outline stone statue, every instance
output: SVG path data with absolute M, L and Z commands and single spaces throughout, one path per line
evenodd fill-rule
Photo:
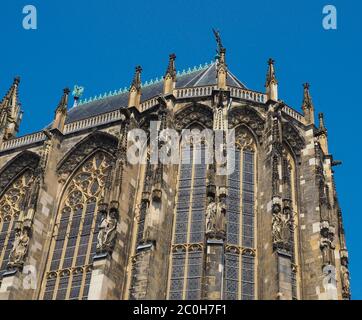
M 344 294 L 349 296 L 350 292 L 350 284 L 349 273 L 348 269 L 344 266 L 341 267 L 341 272 L 342 286 L 343 292 Z
M 118 223 L 118 210 L 115 208 L 111 208 L 108 214 L 104 214 L 101 222 L 99 227 L 99 231 L 97 245 L 97 252 L 99 253 L 112 252 L 115 243 L 117 223 Z
M 215 228 L 217 233 L 225 233 L 226 229 L 225 227 L 226 209 L 226 204 L 223 202 L 219 202 L 217 206 L 215 224 Z
M 208 205 L 206 211 L 206 234 L 208 234 L 214 232 L 215 232 L 215 228 L 217 211 L 217 207 L 213 197 L 209 196 L 208 199 Z
M 289 244 L 291 233 L 291 212 L 289 207 L 285 207 L 281 213 L 280 205 L 275 205 L 273 209 L 272 228 L 273 242 L 275 246 L 286 248 L 290 245 Z
M 83 95 L 84 91 L 84 87 L 83 87 L 76 85 L 75 85 L 73 90 L 72 95 L 77 98 L 79 98 Z
M 331 258 L 331 254 L 330 241 L 328 238 L 324 238 L 323 235 L 320 241 L 320 246 L 322 253 L 323 264 L 326 265 L 330 264 L 332 259 Z
M 282 222 L 279 214 L 275 214 L 277 215 L 273 215 L 272 222 L 272 228 L 273 242 L 274 244 L 278 244 L 283 242 L 282 231 Z
M 21 228 L 23 229 L 18 228 L 15 232 L 15 238 L 12 249 L 9 256 L 9 260 L 8 267 L 11 268 L 18 267 L 22 267 L 24 263 L 25 257 L 27 253 L 30 239 L 29 236 L 29 232 L 28 228 Z

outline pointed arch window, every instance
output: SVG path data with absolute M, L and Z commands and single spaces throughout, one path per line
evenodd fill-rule
M 225 262 L 225 275 L 224 298 L 228 300 L 251 300 L 255 299 L 255 240 L 254 236 L 255 232 L 255 195 L 256 159 L 255 144 L 253 139 L 248 132 L 243 131 L 239 134 L 239 138 L 235 154 L 235 171 L 228 177 L 229 193 L 227 204 L 227 232 Z
M 14 225 L 18 218 L 20 213 L 22 204 L 30 184 L 31 184 L 33 174 L 30 170 L 26 170 L 23 174 L 18 177 L 7 189 L 0 198 L 0 279 L 6 270 L 9 259 L 9 255 L 15 238 Z
M 206 174 L 207 168 L 205 158 L 206 149 L 204 143 L 189 146 L 183 145 L 181 151 L 181 162 L 179 176 L 179 182 L 176 209 L 176 216 L 174 228 L 173 243 L 173 249 L 171 263 L 170 286 L 168 296 L 171 300 L 181 299 L 192 300 L 201 299 L 202 283 L 202 269 L 204 256 L 203 247 L 205 232 L 206 188 Z
M 72 300 L 83 299 L 87 299 L 91 279 L 92 259 L 96 253 L 96 249 L 98 230 L 98 226 L 100 217 L 97 213 L 98 209 L 98 205 L 102 200 L 105 182 L 110 171 L 112 162 L 112 157 L 103 152 L 99 151 L 94 154 L 82 165 L 78 169 L 68 183 L 61 200 L 56 222 L 52 235 L 50 251 L 45 277 L 43 284 L 41 298 L 48 300 L 61 300 L 68 299 Z

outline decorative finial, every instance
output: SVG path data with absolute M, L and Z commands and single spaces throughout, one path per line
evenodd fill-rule
M 324 120 L 324 113 L 320 113 L 318 114 L 319 120 L 319 129 L 322 130 L 326 130 Z
M 271 58 L 269 58 L 268 61 L 268 69 L 266 83 L 266 87 L 270 86 L 271 83 L 277 84 L 278 83 L 276 78 L 274 64 L 275 64 L 275 60 Z
M 141 86 L 142 88 L 141 75 L 142 70 L 141 66 L 137 66 L 135 69 L 135 74 L 131 85 L 129 89 L 129 94 L 128 107 L 134 107 L 139 108 L 141 97 Z
M 60 101 L 58 106 L 56 110 L 56 112 L 65 112 L 67 110 L 68 100 L 68 96 L 70 92 L 70 90 L 69 88 L 65 88 L 64 90 L 63 88 L 63 94 Z
M 142 67 L 141 66 L 137 66 L 136 65 L 134 78 L 132 82 L 131 88 L 133 87 L 137 90 L 141 89 L 141 78 L 140 76 L 142 71 Z
M 310 90 L 310 84 L 308 83 L 306 83 L 302 85 L 304 89 L 303 96 L 302 108 L 306 122 L 306 124 L 314 124 L 315 120 L 314 119 L 314 107 L 310 93 L 309 88 Z
M 168 67 L 165 74 L 164 79 L 168 76 L 169 76 L 173 79 L 177 78 L 176 77 L 176 70 L 175 65 L 176 55 L 173 53 L 169 55 L 169 62 Z
M 2 127 L 0 131 L 2 131 L 2 138 L 5 140 L 15 137 L 19 127 L 22 117 L 23 112 L 21 110 L 21 105 L 18 99 L 18 86 L 20 82 L 20 77 L 15 77 L 13 83 L 7 92 L 3 99 L 0 99 L 0 109 L 7 112 L 2 113 L 1 118 L 1 122 L 0 126 Z
M 268 69 L 266 77 L 266 84 L 265 84 L 267 96 L 268 96 L 268 100 L 277 101 L 278 101 L 278 82 L 276 78 L 274 65 L 275 61 L 271 58 L 269 58 L 268 61 Z
M 309 89 L 310 89 L 310 84 L 308 83 L 304 83 L 306 84 L 303 84 L 304 91 L 303 98 L 303 102 L 302 106 L 303 110 L 309 109 L 313 108 L 312 98 L 311 97 Z
M 164 82 L 163 94 L 168 94 L 172 93 L 173 89 L 174 89 L 177 75 L 176 71 L 175 64 L 176 55 L 173 53 L 169 55 L 169 62 L 164 78 L 163 76 Z M 157 77 L 156 79 L 156 83 L 158 81 Z
M 66 116 L 67 116 L 68 96 L 70 92 L 69 88 L 65 88 L 63 91 L 63 94 L 55 112 L 55 118 L 52 125 L 52 128 L 55 129 L 60 130 L 58 131 L 63 132 L 65 124 Z

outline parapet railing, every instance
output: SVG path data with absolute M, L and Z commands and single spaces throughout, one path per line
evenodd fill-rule
M 153 97 L 155 98 L 150 98 L 152 99 L 147 100 L 140 104 L 140 108 L 141 112 L 142 112 L 158 104 L 158 101 L 157 97 Z
M 85 119 L 73 122 L 65 125 L 63 133 L 68 134 L 90 128 L 116 121 L 121 119 L 121 114 L 119 110 L 114 111 L 95 116 L 95 117 Z M 17 148 L 25 145 L 29 145 L 38 142 L 46 140 L 46 135 L 42 132 L 36 132 L 36 133 L 9 140 L 3 142 L 0 148 L 0 151 L 4 151 Z
M 119 110 L 114 111 L 98 115 L 94 117 L 89 118 L 73 122 L 66 124 L 64 130 L 64 134 L 67 134 L 82 130 L 89 128 L 116 121 L 121 119 L 121 114 Z
M 43 141 L 47 138 L 43 132 L 37 132 L 32 134 L 9 140 L 3 142 L 0 149 L 2 151 L 13 149 L 26 145 L 32 144 L 38 142 Z
M 93 117 L 73 122 L 66 124 L 64 130 L 64 134 L 68 134 L 101 125 L 121 120 L 121 113 L 119 109 L 111 112 L 101 114 Z M 9 140 L 3 142 L 0 148 L 0 151 L 4 151 L 17 148 L 23 146 L 46 140 L 46 135 L 42 132 L 37 132 L 25 136 Z M 203 86 L 205 87 L 185 88 L 175 89 L 174 94 L 176 98 L 198 97 L 203 96 L 208 96 L 212 94 L 212 90 L 218 88 L 215 86 Z M 267 102 L 267 97 L 265 94 L 245 89 L 229 87 L 231 97 L 238 98 L 263 103 Z M 304 116 L 293 109 L 285 105 L 283 112 L 300 122 L 304 123 Z M 158 97 L 154 97 L 140 104 L 140 110 L 144 111 L 158 104 Z
M 303 115 L 302 115 L 293 109 L 287 106 L 284 106 L 282 110 L 283 111 L 290 116 L 295 119 L 299 121 L 300 122 L 304 123 L 304 119 Z
M 212 94 L 212 90 L 218 88 L 215 86 L 203 86 L 201 87 L 185 88 L 175 89 L 174 92 L 174 96 L 177 98 L 183 98 L 196 97 L 209 96 Z
M 229 89 L 231 93 L 231 97 L 243 99 L 261 103 L 265 103 L 267 101 L 267 97 L 265 94 L 249 90 L 245 89 L 229 87 L 228 89 Z

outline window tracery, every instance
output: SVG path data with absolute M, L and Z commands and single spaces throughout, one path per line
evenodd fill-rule
M 224 298 L 228 300 L 251 300 L 255 299 L 255 243 L 254 235 L 255 223 L 255 200 L 256 148 L 254 140 L 251 134 L 245 129 L 241 127 L 237 129 L 235 157 L 235 170 L 228 178 L 229 190 L 229 194 L 227 202 L 227 240 L 225 258 L 225 277 Z
M 44 281 L 42 296 L 43 299 L 55 299 L 59 300 L 68 299 L 87 299 L 91 277 L 92 263 L 92 259 L 96 252 L 98 231 L 101 215 L 97 214 L 99 205 L 102 203 L 104 195 L 104 187 L 109 173 L 111 169 L 112 161 L 111 157 L 104 152 L 98 151 L 89 158 L 76 172 L 69 182 L 67 187 L 60 202 L 60 208 L 53 234 L 46 275 Z
M 6 271 L 10 253 L 12 249 L 15 238 L 15 232 L 14 227 L 22 209 L 23 203 L 26 198 L 28 188 L 32 181 L 33 174 L 30 170 L 26 170 L 23 174 L 14 181 L 0 198 L 0 278 L 5 271 Z

